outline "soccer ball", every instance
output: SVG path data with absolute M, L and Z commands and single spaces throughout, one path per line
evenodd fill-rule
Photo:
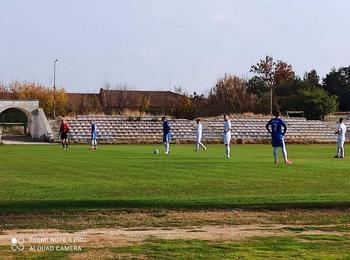
M 157 149 L 156 149 L 152 152 L 155 154 L 159 154 L 159 150 Z

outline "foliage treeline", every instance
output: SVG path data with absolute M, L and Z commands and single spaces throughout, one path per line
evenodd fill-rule
M 53 113 L 54 103 L 55 101 L 56 115 L 63 115 L 66 113 L 67 97 L 65 90 L 59 87 L 54 93 L 53 89 L 48 88 L 40 84 L 28 82 L 23 83 L 15 81 L 11 83 L 7 86 L 0 84 L 0 99 L 7 99 L 22 100 L 35 99 L 39 100 L 40 107 L 44 110 L 47 116 L 53 117 Z
M 281 60 L 276 61 L 271 57 L 267 56 L 256 64 L 251 66 L 250 71 L 254 75 L 250 79 L 246 80 L 234 75 L 225 75 L 217 81 L 216 85 L 211 89 L 207 98 L 203 98 L 195 94 L 190 97 L 196 115 L 204 116 L 209 115 L 218 115 L 224 113 L 244 113 L 248 112 L 265 114 L 269 114 L 271 109 L 271 91 L 272 93 L 272 106 L 273 110 L 290 111 L 304 111 L 306 117 L 310 119 L 320 119 L 329 114 L 338 110 L 345 111 L 350 111 L 350 67 L 331 70 L 326 76 L 320 84 L 320 78 L 316 71 L 312 70 L 304 74 L 303 78 L 297 77 L 291 65 Z
M 253 75 L 250 79 L 243 79 L 235 75 L 226 74 L 218 80 L 214 87 L 209 91 L 208 96 L 199 95 L 195 92 L 190 95 L 180 87 L 175 89 L 176 93 L 181 94 L 178 101 L 172 105 L 172 115 L 181 118 L 194 118 L 200 116 L 213 116 L 225 113 L 249 113 L 270 114 L 271 103 L 274 110 L 289 111 L 304 111 L 306 117 L 310 119 L 321 119 L 326 115 L 336 111 L 350 111 L 350 67 L 334 68 L 321 80 L 315 69 L 304 74 L 302 78 L 297 76 L 290 64 L 280 60 L 275 61 L 272 57 L 267 56 L 251 66 L 250 71 Z M 35 83 L 27 83 L 14 82 L 6 86 L 0 84 L 0 99 L 38 99 L 47 116 L 52 117 L 54 102 L 54 90 Z M 77 101 L 69 104 L 67 94 L 64 89 L 57 89 L 55 95 L 57 115 L 76 114 L 84 114 L 102 112 L 103 108 L 99 100 L 99 94 L 92 94 L 82 97 L 77 95 Z M 150 108 L 150 100 L 146 97 L 141 97 L 134 106 L 138 107 L 139 113 L 148 113 Z M 69 99 L 75 99 L 72 94 Z M 271 102 L 271 92 L 273 97 Z

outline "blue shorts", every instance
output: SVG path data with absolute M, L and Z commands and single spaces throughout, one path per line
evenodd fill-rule
M 92 139 L 95 140 L 97 139 L 97 133 L 92 133 L 91 136 Z
M 166 133 L 168 134 L 163 134 L 163 142 L 165 143 L 169 143 L 170 141 L 170 133 Z
M 275 147 L 284 147 L 285 143 L 284 141 L 284 137 L 282 136 L 280 137 L 272 138 L 272 146 Z

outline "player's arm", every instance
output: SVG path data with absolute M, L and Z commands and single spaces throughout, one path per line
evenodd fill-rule
M 282 121 L 283 133 L 283 135 L 284 137 L 287 131 L 287 125 Z
M 335 136 L 336 135 L 340 134 L 340 126 L 338 126 L 335 132 Z
M 265 127 L 270 134 L 272 134 L 272 131 L 270 130 L 271 120 L 266 124 L 266 126 Z
M 170 128 L 170 124 L 171 123 L 167 122 L 167 132 L 170 132 L 171 126 Z
M 63 128 L 61 123 L 58 134 L 59 135 L 59 137 L 62 132 L 62 128 Z

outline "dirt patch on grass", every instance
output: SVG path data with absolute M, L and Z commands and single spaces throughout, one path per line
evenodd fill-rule
M 175 240 L 196 240 L 218 242 L 240 241 L 255 237 L 304 236 L 320 235 L 350 237 L 350 209 L 334 210 L 327 210 L 295 210 L 273 211 L 211 210 L 99 210 L 68 212 L 51 212 L 30 214 L 26 213 L 13 214 L 4 213 L 0 214 L 0 247 L 10 248 L 12 237 L 24 239 L 24 244 L 27 248 L 32 245 L 75 245 L 87 250 L 79 253 L 80 257 L 88 254 L 89 258 L 93 258 L 94 254 L 99 255 L 103 252 L 109 257 L 107 248 L 115 248 L 133 245 L 140 245 L 154 239 Z M 133 257 L 129 254 L 126 258 Z
M 166 229 L 160 228 L 131 229 L 127 228 L 96 228 L 70 232 L 54 229 L 22 229 L 4 230 L 0 236 L 0 246 L 5 246 L 10 244 L 10 240 L 14 237 L 23 239 L 25 245 L 66 245 L 64 244 L 79 245 L 90 248 L 119 247 L 129 245 L 141 244 L 150 239 L 183 240 L 227 241 L 236 241 L 253 237 L 291 236 L 294 235 L 329 235 L 350 236 L 350 232 L 328 231 L 323 231 L 322 228 L 310 230 L 306 229 L 303 230 L 304 226 L 295 226 L 275 224 L 263 225 L 246 225 L 224 226 L 208 225 L 199 227 Z M 297 232 L 293 231 L 299 228 Z
M 92 228 L 152 228 L 156 227 L 169 228 L 215 225 L 246 225 L 257 224 L 261 225 L 265 224 L 298 225 L 345 225 L 350 223 L 350 209 L 343 209 L 339 210 L 333 209 L 325 210 L 295 210 L 273 211 L 222 210 L 96 210 L 68 212 L 59 211 L 51 212 L 29 213 L 0 213 L 0 229 L 51 229 L 74 230 L 82 230 Z

